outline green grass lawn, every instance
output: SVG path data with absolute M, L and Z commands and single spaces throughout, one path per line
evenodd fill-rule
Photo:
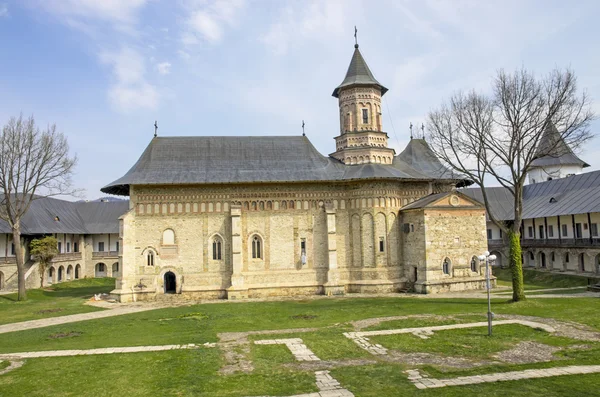
M 591 396 L 598 392 L 600 375 L 578 375 L 555 378 L 484 384 L 418 391 L 402 372 L 416 367 L 390 362 L 367 353 L 342 334 L 354 330 L 349 321 L 378 317 L 429 314 L 437 317 L 388 321 L 373 325 L 364 330 L 402 328 L 485 320 L 486 301 L 481 299 L 427 299 L 400 297 L 371 298 L 325 297 L 316 300 L 253 302 L 224 302 L 163 309 L 0 335 L 0 353 L 46 350 L 216 342 L 220 332 L 236 332 L 280 329 L 282 333 L 249 336 L 249 340 L 299 337 L 319 358 L 343 363 L 349 360 L 374 360 L 376 364 L 336 367 L 331 370 L 332 375 L 357 396 L 513 396 Z M 317 391 L 313 370 L 302 368 L 284 345 L 250 345 L 247 357 L 254 366 L 253 372 L 223 375 L 218 371 L 226 361 L 220 348 L 145 353 L 28 359 L 23 367 L 0 376 L 0 396 L 96 396 L 100 395 L 157 396 L 209 396 L 230 397 L 253 396 L 286 396 Z M 423 352 L 474 359 L 488 359 L 495 353 L 512 347 L 521 340 L 528 340 L 564 348 L 553 362 L 522 365 L 505 364 L 467 369 L 427 366 L 420 368 L 433 377 L 449 377 L 532 368 L 578 364 L 600 364 L 600 343 L 576 341 L 519 325 L 504 325 L 494 328 L 494 338 L 486 337 L 486 327 L 459 330 L 439 331 L 426 341 L 411 335 L 380 336 L 371 340 L 390 349 L 406 352 Z M 493 299 L 493 312 L 500 314 L 522 314 L 583 323 L 600 330 L 600 298 L 530 300 L 511 304 L 506 298 Z M 71 294 L 71 298 L 80 300 L 94 286 L 71 284 Z M 40 301 L 50 305 L 67 297 L 57 292 Z M 289 333 L 285 329 L 315 327 L 314 331 Z M 588 350 L 570 349 L 571 344 L 588 344 Z
M 524 286 L 525 290 L 530 290 L 550 288 L 555 288 L 582 287 L 587 286 L 588 282 L 588 278 L 584 276 L 580 276 L 545 272 L 529 269 L 523 269 Z M 497 277 L 497 286 L 504 286 L 512 288 L 511 270 L 507 268 L 503 269 L 497 268 L 493 268 L 493 275 Z
M 114 278 L 90 278 L 61 283 L 42 289 L 33 289 L 27 291 L 28 300 L 19 302 L 16 294 L 0 295 L 0 325 L 10 323 L 88 312 L 96 311 L 101 309 L 83 304 L 95 294 L 102 293 L 107 293 L 114 289 Z

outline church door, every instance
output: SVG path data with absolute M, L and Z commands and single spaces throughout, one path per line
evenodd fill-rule
M 176 277 L 174 273 L 169 271 L 164 276 L 164 293 L 167 294 L 172 294 L 176 293 Z

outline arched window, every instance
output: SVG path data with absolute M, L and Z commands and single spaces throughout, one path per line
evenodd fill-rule
M 119 264 L 120 263 L 117 262 L 113 263 L 112 268 L 113 275 L 115 274 L 113 273 L 118 273 L 119 271 Z
M 451 269 L 451 262 L 449 258 L 445 258 L 443 262 L 443 273 L 447 275 L 450 275 Z
M 162 244 L 165 245 L 175 245 L 175 238 L 174 231 L 171 229 L 166 229 L 163 233 L 163 239 Z
M 213 240 L 212 246 L 213 260 L 222 260 L 222 242 L 220 238 L 218 237 L 214 237 Z
M 149 251 L 147 255 L 147 266 L 154 266 L 154 253 L 151 251 Z
M 260 237 L 256 235 L 255 234 L 252 238 L 251 242 L 252 246 L 252 258 L 255 259 L 262 259 L 262 242 Z
M 74 274 L 75 279 L 79 279 L 81 270 L 80 271 L 81 267 L 80 264 L 77 264 L 75 268 L 75 276 Z
M 471 271 L 474 272 L 478 272 L 478 258 L 475 256 L 473 256 L 471 260 Z

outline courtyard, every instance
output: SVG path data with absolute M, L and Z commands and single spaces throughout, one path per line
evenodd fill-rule
M 494 336 L 487 337 L 486 302 L 479 293 L 427 297 L 408 294 L 383 295 L 375 297 L 356 295 L 283 300 L 180 302 L 174 300 L 128 304 L 93 302 L 92 296 L 111 290 L 114 279 L 85 279 L 33 291 L 28 302 L 16 302 L 13 295 L 0 295 L 0 396 L 32 395 L 94 396 L 98 395 L 233 396 L 414 396 L 503 395 L 526 396 L 599 395 L 600 371 L 600 301 L 596 295 L 585 291 L 583 279 L 525 274 L 530 300 L 509 304 L 504 273 L 499 273 L 499 288 L 493 296 Z

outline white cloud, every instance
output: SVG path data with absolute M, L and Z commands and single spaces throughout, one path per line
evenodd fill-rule
M 7 4 L 1 3 L 0 4 L 0 18 L 3 17 L 7 17 L 9 14 L 8 8 Z
M 341 34 L 349 26 L 345 26 L 345 13 L 346 7 L 353 7 L 346 4 L 340 0 L 329 0 L 325 2 L 313 0 L 307 3 L 303 2 L 293 6 L 289 5 L 283 8 L 276 22 L 271 25 L 266 33 L 261 37 L 261 41 L 273 52 L 279 54 L 285 54 L 290 46 L 291 42 L 295 39 L 301 41 L 308 39 L 321 39 L 326 36 L 337 35 Z
M 102 62 L 111 66 L 114 80 L 114 82 L 109 89 L 108 95 L 112 105 L 118 110 L 126 112 L 138 109 L 154 109 L 158 106 L 159 96 L 158 92 L 154 86 L 147 82 L 145 76 L 146 68 L 144 58 L 135 50 L 124 46 L 119 52 L 105 52 L 99 56 Z
M 158 64 L 157 63 L 156 67 L 158 71 L 161 75 L 166 75 L 170 73 L 171 63 L 167 62 L 162 62 Z
M 47 0 L 37 1 L 39 7 L 56 16 L 66 24 L 73 27 L 80 27 L 87 31 L 86 22 L 105 22 L 112 25 L 119 30 L 132 31 L 133 27 L 137 21 L 137 15 L 140 9 L 146 5 L 149 0 Z
M 178 50 L 178 54 L 182 59 L 187 60 L 191 58 L 191 55 L 187 52 L 182 50 Z
M 245 0 L 211 0 L 198 2 L 190 0 L 187 5 L 187 30 L 183 32 L 181 40 L 185 46 L 190 46 L 198 43 L 200 39 L 213 44 L 220 42 L 223 38 L 226 29 L 236 26 L 240 12 L 245 6 Z

